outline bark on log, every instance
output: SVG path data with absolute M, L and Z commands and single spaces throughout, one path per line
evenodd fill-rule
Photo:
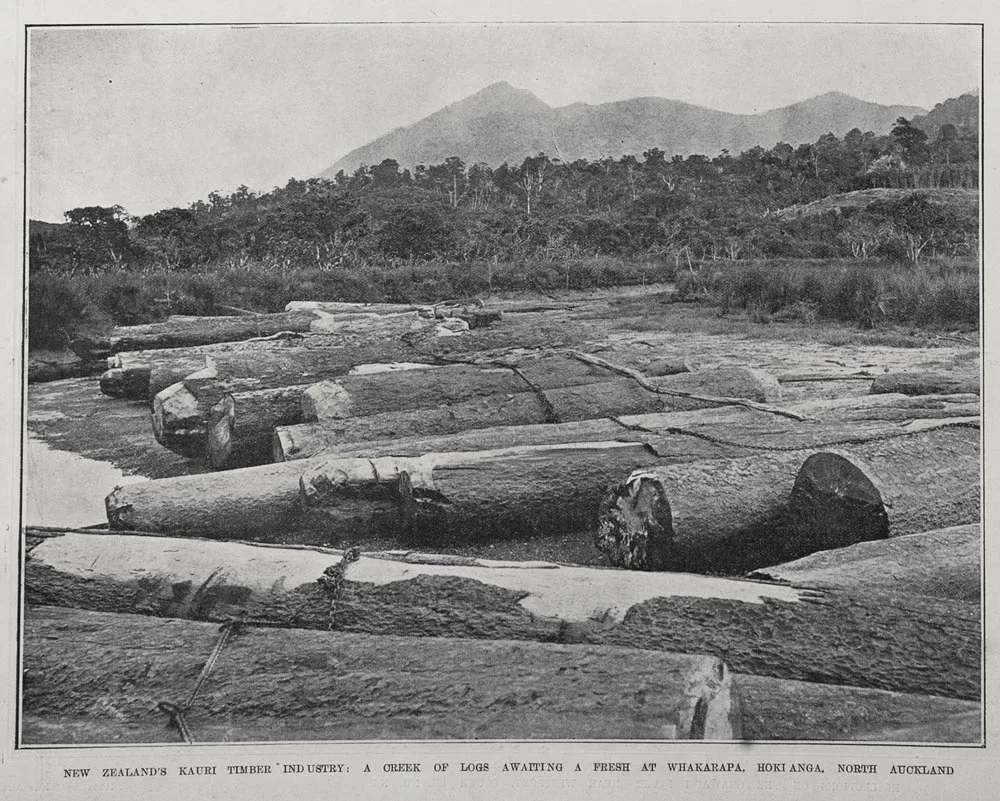
M 435 370 L 350 376 L 314 385 L 302 395 L 303 419 L 324 421 L 324 436 L 358 439 L 429 433 L 449 433 L 494 423 L 519 424 L 581 419 L 608 414 L 701 406 L 699 401 L 653 394 L 621 378 L 607 381 L 608 371 L 567 358 L 552 356 L 525 360 L 513 368 L 464 365 L 449 365 Z M 209 432 L 209 452 L 219 455 L 213 463 L 216 467 L 228 466 L 227 448 L 240 451 L 243 464 L 262 463 L 273 457 L 270 439 L 273 429 L 288 422 L 258 406 L 248 413 L 260 424 L 242 429 L 253 435 L 253 443 L 239 443 L 236 420 L 230 420 L 230 431 Z M 690 374 L 660 380 L 673 386 L 696 382 L 698 386 L 720 385 L 736 393 L 766 395 L 771 389 L 768 378 L 742 369 L 728 369 L 697 376 Z M 243 399 L 244 409 L 258 400 L 248 396 Z M 219 408 L 215 414 L 218 422 L 228 411 Z
M 208 447 L 207 436 L 209 418 L 213 407 L 229 394 L 298 386 L 299 396 L 310 385 L 325 378 L 344 375 L 357 366 L 359 357 L 363 355 L 388 355 L 387 349 L 323 348 L 286 347 L 275 349 L 231 353 L 206 357 L 207 366 L 161 391 L 153 398 L 152 409 L 153 430 L 157 441 L 176 452 L 195 457 L 204 455 Z M 300 418 L 288 418 L 282 405 L 275 421 L 298 422 Z M 272 397 L 266 394 L 258 396 L 263 399 Z
M 805 461 L 795 481 L 792 502 L 803 526 L 808 526 L 816 540 L 838 547 L 861 541 L 894 537 L 980 521 L 980 432 L 977 426 L 948 428 L 903 439 L 890 439 L 813 454 Z
M 871 394 L 898 393 L 908 395 L 953 394 L 965 393 L 980 395 L 980 384 L 978 376 L 965 376 L 937 373 L 894 373 L 890 372 L 879 376 L 874 381 L 870 390 Z
M 425 312 L 430 316 L 431 305 L 420 305 L 385 303 L 366 303 L 323 301 L 303 301 L 290 301 L 285 307 L 285 312 L 302 311 L 319 311 L 330 315 L 345 316 L 364 314 L 384 315 L 411 312 Z
M 510 360 L 510 366 L 454 364 L 440 367 L 432 373 L 420 372 L 388 373 L 344 377 L 336 381 L 319 384 L 303 396 L 303 411 L 306 419 L 319 420 L 371 415 L 459 403 L 490 395 L 528 392 L 596 383 L 613 379 L 614 375 L 609 371 L 581 363 L 575 359 L 554 355 Z
M 418 410 L 387 412 L 379 414 L 326 421 L 323 437 L 330 443 L 445 435 L 476 429 L 578 421 L 611 416 L 697 409 L 712 405 L 687 398 L 651 393 L 626 378 L 602 382 L 504 395 L 485 396 L 475 400 Z M 769 394 L 766 378 L 745 380 L 750 372 L 735 368 L 654 379 L 654 383 L 669 383 L 670 387 L 692 386 L 726 388 L 749 395 Z M 730 377 L 736 377 L 736 386 L 729 381 Z
M 277 541 L 288 543 L 324 543 L 338 540 L 343 534 L 344 523 L 340 531 L 331 532 L 329 516 L 312 514 L 302 506 L 300 499 L 300 480 L 304 463 L 284 463 L 224 472 L 184 476 L 131 484 L 116 488 L 105 498 L 110 529 L 139 530 L 177 535 Z M 392 516 L 388 524 L 399 528 L 398 503 L 378 501 L 374 478 L 358 498 L 357 477 L 371 478 L 371 461 L 360 459 L 343 461 L 341 513 L 351 512 L 355 536 L 379 534 L 379 513 Z M 365 520 L 371 521 L 369 528 L 362 525 Z
M 608 493 L 601 508 L 597 545 L 615 564 L 640 569 L 665 569 L 735 573 L 794 559 L 818 551 L 925 529 L 979 521 L 979 428 L 972 421 L 955 424 L 930 422 L 939 428 L 851 445 L 850 457 L 799 450 L 768 453 L 744 459 L 705 461 L 690 465 L 659 467 L 637 471 Z M 877 491 L 860 466 L 867 458 L 877 460 L 879 469 L 895 478 L 890 490 Z M 890 513 L 882 501 L 891 498 Z
M 117 352 L 165 348 L 176 348 L 242 340 L 271 335 L 286 331 L 306 332 L 315 318 L 315 313 L 304 311 L 253 316 L 208 317 L 195 321 L 183 321 L 165 322 L 115 328 L 108 337 L 79 337 L 72 345 L 73 350 L 86 360 L 103 358 Z
M 395 637 L 246 627 L 228 639 L 213 670 L 185 718 L 193 743 L 217 740 L 464 739 L 740 739 L 739 701 L 724 663 L 717 658 L 605 647 L 505 641 L 466 641 L 429 637 Z M 167 717 L 156 708 L 161 700 L 183 704 L 218 636 L 218 626 L 209 623 L 156 620 L 138 616 L 42 608 L 26 615 L 24 712 L 43 722 L 88 720 L 86 739 L 99 742 L 125 730 L 123 741 L 179 742 L 180 736 L 165 725 Z
M 752 740 L 874 741 L 905 743 L 979 743 L 982 738 L 982 709 L 978 702 L 938 696 L 901 693 L 862 687 L 825 684 L 735 673 L 733 679 L 741 694 L 745 739 Z
M 406 455 L 410 456 L 436 452 L 467 451 L 519 446 L 614 440 L 639 442 L 674 432 L 711 436 L 750 448 L 766 446 L 803 447 L 827 445 L 840 441 L 890 432 L 914 420 L 975 417 L 980 414 L 979 396 L 927 396 L 877 395 L 795 403 L 784 407 L 809 419 L 805 422 L 769 415 L 739 406 L 717 407 L 698 411 L 642 415 L 625 415 L 558 424 L 515 425 L 466 430 L 437 436 L 345 441 L 342 424 L 334 420 L 275 427 L 273 462 L 314 457 Z
M 983 577 L 980 554 L 982 546 L 982 527 L 976 523 L 882 540 L 863 542 L 851 546 L 816 553 L 798 560 L 754 571 L 752 578 L 790 582 L 796 585 L 822 588 L 831 587 L 851 590 L 877 586 L 897 592 L 979 602 Z
M 863 592 L 801 590 L 785 585 L 675 573 L 652 573 L 398 553 L 362 556 L 345 569 L 332 627 L 348 632 L 609 644 L 682 653 L 703 653 L 723 658 L 733 672 L 967 699 L 980 698 L 981 633 L 980 604 L 884 591 L 878 586 Z M 330 595 L 318 581 L 327 569 L 341 563 L 342 553 L 313 548 L 282 548 L 237 543 L 91 533 L 50 536 L 31 544 L 25 567 L 26 603 L 216 621 L 244 618 L 280 626 L 327 629 L 331 622 Z

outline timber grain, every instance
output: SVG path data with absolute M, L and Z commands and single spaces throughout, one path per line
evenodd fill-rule
M 81 336 L 71 343 L 72 349 L 85 360 L 90 361 L 107 357 L 117 352 L 165 348 L 178 348 L 244 340 L 287 332 L 308 332 L 316 314 L 306 310 L 250 316 L 208 317 L 167 321 L 142 325 L 115 327 L 109 336 L 93 337 Z
M 909 395 L 956 394 L 963 393 L 980 395 L 980 385 L 978 376 L 960 376 L 942 373 L 931 373 L 891 372 L 879 376 L 874 381 L 870 390 L 870 394 L 886 394 L 895 393 Z
M 756 449 L 818 446 L 846 439 L 863 439 L 879 433 L 901 432 L 914 420 L 975 417 L 981 414 L 978 395 L 940 396 L 871 395 L 787 404 L 783 407 L 807 419 L 802 421 L 765 414 L 739 406 L 717 407 L 695 411 L 613 416 L 558 424 L 538 424 L 481 428 L 434 436 L 344 441 L 342 424 L 335 420 L 276 427 L 273 440 L 273 462 L 318 456 L 347 456 L 417 455 L 434 452 L 468 451 L 507 447 L 612 440 L 641 442 L 657 436 L 684 434 L 721 440 L 743 449 L 742 456 Z
M 405 552 L 362 556 L 345 569 L 332 626 L 339 631 L 388 635 L 508 639 L 616 646 L 718 656 L 736 673 L 976 700 L 980 697 L 980 608 L 978 603 L 901 593 L 876 586 L 862 590 L 802 590 L 786 585 L 676 573 L 638 573 L 620 570 L 561 566 L 550 563 L 499 562 Z M 28 604 L 222 622 L 233 617 L 279 626 L 328 629 L 331 621 L 331 596 L 318 579 L 342 561 L 343 552 L 313 548 L 282 548 L 240 543 L 120 535 L 69 533 L 41 538 L 29 552 L 25 568 L 25 596 Z
M 633 568 L 738 572 L 832 548 L 924 530 L 977 522 L 980 512 L 978 420 L 942 420 L 923 423 L 906 435 L 874 439 L 845 446 L 840 452 L 777 451 L 744 458 L 642 468 L 624 479 L 607 494 L 601 508 L 597 543 L 614 564 Z
M 842 548 L 818 552 L 792 562 L 756 570 L 752 574 L 754 578 L 785 581 L 800 586 L 849 589 L 877 586 L 905 593 L 979 602 L 983 577 L 981 560 L 982 528 L 980 524 L 970 524 L 880 540 L 864 542 Z
M 740 739 L 740 710 L 726 666 L 717 658 L 586 645 L 387 636 L 254 628 L 245 628 L 231 637 L 185 718 L 193 740 L 490 739 Z M 41 718 L 90 719 L 92 735 L 103 739 L 117 731 L 122 742 L 159 732 L 162 743 L 179 741 L 156 706 L 163 700 L 185 701 L 218 635 L 217 624 L 39 607 L 26 615 L 24 713 Z

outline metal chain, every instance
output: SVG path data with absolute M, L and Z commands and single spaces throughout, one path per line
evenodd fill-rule
M 361 555 L 361 548 L 353 547 L 345 550 L 340 562 L 325 569 L 323 573 L 317 581 L 330 597 L 328 630 L 333 630 L 347 567 L 352 563 L 358 561 Z

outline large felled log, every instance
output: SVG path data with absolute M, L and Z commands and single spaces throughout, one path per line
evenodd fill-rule
M 462 739 L 739 739 L 741 730 L 739 705 L 727 667 L 717 658 L 617 648 L 528 642 L 458 640 L 432 637 L 413 638 L 273 629 L 246 628 L 229 637 L 208 679 L 184 718 L 192 742 L 219 740 Z M 78 741 L 180 741 L 157 706 L 163 700 L 183 704 L 218 636 L 218 626 L 201 622 L 157 620 L 139 616 L 39 608 L 26 615 L 24 712 L 37 720 L 55 723 L 68 718 Z
M 741 694 L 745 739 L 752 740 L 874 741 L 904 743 L 977 743 L 982 741 L 982 708 L 978 702 L 938 696 L 901 693 L 862 687 L 815 683 L 736 673 L 733 678 Z
M 982 570 L 980 554 L 982 547 L 982 527 L 976 523 L 882 540 L 869 541 L 838 549 L 819 552 L 791 562 L 754 571 L 754 577 L 786 581 L 802 586 L 850 589 L 878 586 L 899 592 L 965 600 L 978 602 L 981 596 Z
M 956 394 L 963 393 L 980 395 L 980 384 L 977 376 L 962 376 L 938 373 L 923 373 L 891 372 L 879 376 L 873 382 L 870 390 L 871 394 L 882 394 L 895 393 L 909 395 Z
M 472 429 L 587 420 L 595 418 L 699 408 L 716 405 L 689 398 L 651 393 L 627 378 L 595 383 L 503 395 L 484 396 L 473 400 L 414 411 L 399 411 L 363 416 L 326 420 L 322 436 L 328 444 L 405 437 L 425 437 L 451 434 Z M 724 389 L 742 397 L 773 397 L 768 377 L 735 368 L 679 375 L 654 380 L 657 384 L 676 388 L 687 387 Z
M 798 450 L 767 453 L 749 458 L 638 470 L 608 494 L 601 509 L 597 545 L 615 564 L 634 568 L 737 572 L 863 541 L 914 532 L 914 526 L 942 527 L 979 521 L 979 427 L 973 421 L 930 423 L 934 429 L 851 445 L 849 457 Z M 893 477 L 891 502 L 888 489 L 878 493 L 860 465 L 868 458 L 877 461 L 880 470 Z
M 285 307 L 285 312 L 300 311 L 320 311 L 329 315 L 346 316 L 362 314 L 374 315 L 383 315 L 413 312 L 422 312 L 431 317 L 432 307 L 407 304 L 342 302 L 334 301 L 302 301 L 290 301 Z
M 316 314 L 305 310 L 253 316 L 209 317 L 192 320 L 170 321 L 133 326 L 116 327 L 108 337 L 80 337 L 72 343 L 73 350 L 87 360 L 104 358 L 116 352 L 164 348 L 177 348 L 243 340 L 287 332 L 307 332 Z
M 208 365 L 158 393 L 152 400 L 152 419 L 153 431 L 157 441 L 175 451 L 190 456 L 203 456 L 207 447 L 207 427 L 212 408 L 229 394 L 298 386 L 299 396 L 310 385 L 325 378 L 344 375 L 356 367 L 363 352 L 353 348 L 312 348 L 286 347 L 272 350 L 239 352 L 205 357 Z M 289 418 L 281 407 L 275 419 L 287 423 L 299 422 L 299 417 Z M 388 355 L 387 349 L 379 349 L 379 354 Z M 257 414 L 263 414 L 267 408 L 266 404 Z
M 26 603 L 218 621 L 246 618 L 280 626 L 328 629 L 388 635 L 421 635 L 607 644 L 723 657 L 733 672 L 967 699 L 979 698 L 981 653 L 979 604 L 871 589 L 861 592 L 800 590 L 786 585 L 676 573 L 648 573 L 518 562 L 510 563 L 409 553 L 362 555 L 344 568 L 339 597 L 331 616 L 331 596 L 319 578 L 343 563 L 343 553 L 313 548 L 282 548 L 236 543 L 74 532 L 38 539 L 29 533 L 29 551 L 25 567 Z
M 487 365 L 453 364 L 441 367 L 432 373 L 421 372 L 387 373 L 351 376 L 320 384 L 303 395 L 303 410 L 307 420 L 335 419 L 454 404 L 496 394 L 509 394 L 591 384 L 615 378 L 609 371 L 584 364 L 574 359 L 558 355 L 512 359 L 509 364 Z
M 819 542 L 828 542 L 834 547 L 867 540 L 894 537 L 962 524 L 980 522 L 980 432 L 977 426 L 948 428 L 904 439 L 889 439 L 811 455 L 803 465 L 795 481 L 792 499 L 797 514 Z
M 328 540 L 328 524 L 323 518 L 310 516 L 300 503 L 300 479 L 303 464 L 287 463 L 279 465 L 268 465 L 236 471 L 183 476 L 131 484 L 116 488 L 105 500 L 110 528 L 252 540 L 265 539 L 293 542 L 323 542 Z M 355 460 L 362 466 L 370 464 L 367 460 Z M 360 521 L 363 509 L 356 509 Z
M 308 420 L 323 421 L 323 436 L 344 439 L 362 439 L 433 433 L 449 433 L 492 424 L 518 424 L 577 420 L 601 415 L 702 406 L 699 400 L 652 393 L 626 379 L 610 380 L 607 370 L 561 356 L 523 360 L 514 367 L 453 365 L 429 372 L 356 376 L 319 383 L 303 393 L 303 417 Z M 243 463 L 260 463 L 272 457 L 270 439 L 273 429 L 288 422 L 257 406 L 249 414 L 262 424 L 252 431 L 253 442 L 241 442 L 234 432 L 240 424 L 231 417 L 229 432 L 217 429 L 224 443 L 210 442 L 209 451 L 222 455 L 215 463 L 217 467 L 228 466 L 227 448 L 236 451 Z M 744 396 L 770 397 L 773 379 L 747 370 L 731 369 L 659 379 L 659 383 L 671 386 L 713 386 Z M 234 403 L 215 412 L 217 419 L 231 414 Z M 243 404 L 255 403 L 256 398 L 246 397 Z
M 975 417 L 980 411 L 978 396 L 927 396 L 877 395 L 795 403 L 783 407 L 808 419 L 799 421 L 737 406 L 717 407 L 698 411 L 610 417 L 558 424 L 495 426 L 433 436 L 343 442 L 344 430 L 339 421 L 323 421 L 276 427 L 273 444 L 273 461 L 301 459 L 319 455 L 342 456 L 417 455 L 424 453 L 483 450 L 492 448 L 608 440 L 645 441 L 652 435 L 666 435 L 672 432 L 708 436 L 751 449 L 764 446 L 809 447 L 889 433 L 914 420 Z

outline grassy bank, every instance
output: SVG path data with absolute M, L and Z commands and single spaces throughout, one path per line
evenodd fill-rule
M 972 259 L 949 258 L 928 261 L 915 266 L 835 260 L 814 262 L 718 263 L 704 264 L 698 269 L 681 271 L 676 278 L 677 300 L 703 300 L 719 308 L 722 314 L 744 313 L 754 322 L 797 320 L 807 323 L 822 320 L 851 323 L 867 330 L 890 324 L 971 329 L 978 327 L 980 306 L 978 263 Z
M 607 256 L 556 261 L 443 263 L 422 262 L 350 271 L 309 268 L 270 268 L 252 261 L 241 267 L 225 266 L 205 272 L 172 272 L 161 268 L 69 275 L 40 270 L 29 277 L 29 341 L 31 348 L 59 348 L 76 332 L 97 332 L 114 326 L 152 322 L 173 314 L 213 315 L 230 313 L 225 306 L 261 312 L 279 311 L 292 299 L 356 301 L 425 302 L 483 297 L 500 292 L 590 289 L 677 281 L 676 300 L 705 302 L 725 316 L 761 323 L 791 319 L 805 323 L 824 320 L 848 323 L 867 330 L 893 324 L 974 329 L 979 319 L 978 268 L 974 260 L 933 260 L 915 267 L 843 260 L 742 262 L 709 262 L 676 271 L 672 261 L 631 261 Z M 656 327 L 656 310 L 640 311 L 641 300 L 636 312 Z

